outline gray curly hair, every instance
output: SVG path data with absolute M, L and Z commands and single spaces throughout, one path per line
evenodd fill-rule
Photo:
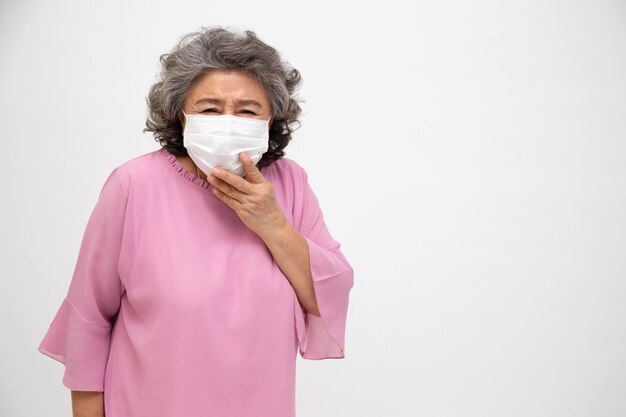
M 171 52 L 160 56 L 161 68 L 160 79 L 151 86 L 147 99 L 148 113 L 144 132 L 152 132 L 156 141 L 171 153 L 177 155 L 187 155 L 187 151 L 183 144 L 183 128 L 179 118 L 189 87 L 198 76 L 212 69 L 235 69 L 245 71 L 261 83 L 267 93 L 271 107 L 272 122 L 269 133 L 269 145 L 268 150 L 257 164 L 259 168 L 266 166 L 286 155 L 283 150 L 290 142 L 292 132 L 300 127 L 299 117 L 301 108 L 294 94 L 302 82 L 300 73 L 288 63 L 282 60 L 279 52 L 259 39 L 253 31 L 247 30 L 242 33 L 218 26 L 203 27 L 198 31 L 184 35 Z

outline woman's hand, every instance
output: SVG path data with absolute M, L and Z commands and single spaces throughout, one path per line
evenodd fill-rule
M 213 193 L 236 212 L 241 221 L 251 230 L 264 239 L 288 226 L 288 221 L 284 214 L 275 197 L 273 186 L 261 173 L 247 154 L 243 152 L 239 154 L 239 158 L 243 165 L 246 173 L 244 178 L 222 168 L 215 168 L 207 176 L 207 181 L 213 185 Z
M 216 196 L 235 211 L 244 224 L 262 238 L 270 251 L 276 263 L 283 272 L 295 291 L 300 304 L 309 312 L 320 317 L 311 273 L 309 248 L 305 239 L 287 220 L 275 197 L 272 184 L 263 176 L 246 153 L 241 152 L 239 158 L 243 164 L 246 174 L 244 178 L 224 169 L 215 169 L 207 176 L 207 180 L 214 185 L 213 189 Z

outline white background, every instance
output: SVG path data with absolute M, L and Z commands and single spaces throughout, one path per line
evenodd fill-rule
M 1 243 L 0 320 L 1 329 L 0 416 L 70 416 L 70 393 L 61 383 L 63 366 L 36 350 L 67 290 L 85 224 L 106 176 L 116 166 L 133 157 L 159 148 L 151 136 L 141 133 L 146 115 L 145 97 L 158 72 L 158 55 L 169 51 L 183 34 L 213 24 L 253 30 L 302 72 L 303 122 L 286 154 L 307 169 L 330 230 L 355 269 L 344 360 L 306 361 L 298 357 L 298 417 L 392 416 L 396 417 L 625 416 L 626 406 L 626 3 L 622 1 L 424 1 L 346 2 L 74 1 L 1 1 L 0 8 Z

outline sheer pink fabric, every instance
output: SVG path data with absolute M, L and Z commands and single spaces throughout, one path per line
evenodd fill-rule
M 39 346 L 39 351 L 65 364 L 63 384 L 73 390 L 104 391 L 106 417 L 169 417 L 180 416 L 293 417 L 295 413 L 295 364 L 298 348 L 302 359 L 343 358 L 349 293 L 353 285 L 353 269 L 326 227 L 320 206 L 303 168 L 291 159 L 283 158 L 261 172 L 273 184 L 277 198 L 287 218 L 305 238 L 308 245 L 315 290 L 321 317 L 314 316 L 302 308 L 290 283 L 274 261 L 264 242 L 241 222 L 234 212 L 210 192 L 213 185 L 190 173 L 164 148 L 133 158 L 113 170 L 105 182 L 87 224 L 68 291 Z

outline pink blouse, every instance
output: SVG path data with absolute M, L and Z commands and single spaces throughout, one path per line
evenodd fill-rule
M 353 269 L 326 227 L 320 207 L 302 166 L 285 157 L 260 171 L 274 186 L 276 198 L 289 221 L 305 237 L 309 250 L 311 271 L 321 318 L 304 311 L 289 281 L 278 267 L 263 241 L 243 224 L 234 211 L 211 192 L 212 184 L 187 171 L 173 154 L 162 148 L 133 158 L 114 169 L 108 177 L 86 225 L 73 276 L 66 295 L 37 350 L 65 365 L 63 384 L 72 390 L 103 391 L 106 417 L 295 417 L 295 367 L 298 350 L 303 359 L 345 358 L 344 343 L 349 293 L 353 285 Z

